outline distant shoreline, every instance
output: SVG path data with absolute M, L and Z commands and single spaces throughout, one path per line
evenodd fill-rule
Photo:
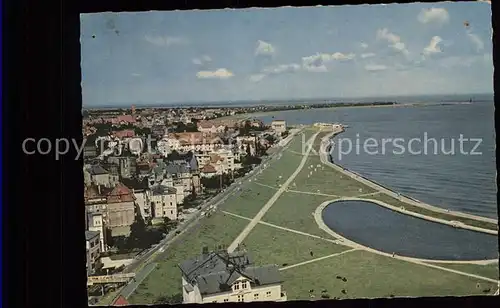
M 261 117 L 269 115 L 271 113 L 280 113 L 297 111 L 304 110 L 313 110 L 322 109 L 329 110 L 341 108 L 343 109 L 348 108 L 390 108 L 419 107 L 440 106 L 463 105 L 468 105 L 474 103 L 465 102 L 449 103 L 451 102 L 429 103 L 423 103 L 406 103 L 384 104 L 373 104 L 371 105 L 365 104 L 357 106 L 358 105 L 348 105 L 342 106 L 342 105 L 320 108 L 322 107 L 315 107 L 300 109 L 278 110 L 261 111 L 253 113 L 249 113 L 241 114 L 230 116 L 222 117 L 225 118 L 244 118 Z
M 150 104 L 146 103 L 118 103 L 114 106 L 110 103 L 100 106 L 83 106 L 83 110 L 128 109 L 134 104 L 137 109 L 152 108 L 164 109 L 167 108 L 191 108 L 195 107 L 202 108 L 216 108 L 239 107 L 272 106 L 298 105 L 303 104 L 311 104 L 324 102 L 335 103 L 363 103 L 381 101 L 392 101 L 408 103 L 425 102 L 438 102 L 445 103 L 461 101 L 469 101 L 470 98 L 475 102 L 479 102 L 494 101 L 494 93 L 468 93 L 466 94 L 439 94 L 400 96 L 393 96 L 389 95 L 385 96 L 340 98 L 311 98 L 289 99 L 247 100 L 227 102 L 220 102 L 215 101 L 211 102 L 183 102 Z

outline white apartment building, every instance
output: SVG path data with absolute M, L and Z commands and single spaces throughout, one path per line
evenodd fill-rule
M 183 152 L 196 151 L 194 152 L 203 151 L 213 151 L 223 145 L 223 141 L 216 135 L 200 133 L 199 131 L 194 133 L 180 133 L 170 134 L 162 140 L 166 140 L 166 143 L 162 143 L 163 152 L 177 150 L 175 151 Z
M 208 253 L 206 249 L 202 255 L 192 260 L 188 260 L 179 265 L 182 275 L 183 297 L 183 303 L 213 303 L 236 302 L 284 301 L 288 298 L 282 288 L 282 280 L 277 265 L 257 266 L 253 265 L 246 252 L 238 252 L 230 254 L 224 251 Z
M 218 174 L 223 173 L 228 173 L 235 170 L 235 157 L 234 153 L 230 150 L 226 149 L 219 149 L 213 152 L 206 152 L 196 153 L 195 156 L 197 160 L 199 166 L 205 166 L 210 163 L 215 169 Z
M 162 185 L 155 185 L 151 190 L 150 201 L 153 208 L 154 218 L 160 218 L 167 217 L 172 220 L 176 220 L 178 215 L 177 210 L 177 200 L 176 189 L 171 187 L 167 187 Z
M 281 133 L 286 131 L 286 121 L 284 120 L 274 120 L 273 122 L 272 120 L 271 126 L 272 130 L 273 130 L 278 133 Z
M 85 231 L 86 243 L 87 275 L 94 274 L 96 270 L 99 265 L 99 261 L 101 252 L 101 247 L 100 243 L 99 232 L 93 231 Z

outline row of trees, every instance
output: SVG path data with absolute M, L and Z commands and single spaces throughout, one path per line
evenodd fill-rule
M 163 237 L 162 233 L 169 233 L 164 231 L 168 228 L 158 230 L 156 229 L 149 228 L 144 220 L 141 215 L 139 210 L 136 208 L 136 214 L 134 223 L 130 227 L 130 233 L 128 237 L 123 236 L 113 237 L 109 236 L 107 239 L 108 241 L 108 245 L 116 247 L 120 253 L 124 253 L 129 252 L 134 249 L 146 249 L 150 247 L 155 244 L 159 243 Z

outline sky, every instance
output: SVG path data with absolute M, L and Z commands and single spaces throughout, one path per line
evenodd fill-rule
M 251 100 L 370 97 L 433 94 L 493 93 L 493 79 L 491 12 L 490 4 L 482 2 L 403 4 L 342 6 L 288 7 L 269 9 L 163 11 L 81 14 L 82 90 L 84 106 L 142 104 L 163 104 L 189 102 L 221 102 Z

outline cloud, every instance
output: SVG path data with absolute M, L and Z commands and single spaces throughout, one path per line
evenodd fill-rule
M 255 55 L 273 55 L 275 52 L 275 48 L 269 43 L 265 42 L 261 40 L 258 40 L 258 44 L 255 50 Z
M 368 44 L 361 42 L 360 44 L 363 49 L 364 49 L 368 48 Z
M 387 27 L 382 29 L 379 29 L 376 36 L 377 40 L 384 40 L 388 42 L 389 43 L 389 47 L 393 49 L 398 52 L 400 52 L 406 55 L 410 54 L 409 53 L 409 52 L 406 48 L 405 43 L 401 42 L 401 38 L 397 35 L 388 31 Z
M 418 21 L 424 24 L 433 23 L 443 24 L 449 21 L 449 15 L 446 9 L 442 8 L 432 8 L 428 9 L 422 9 L 418 16 L 417 17 Z
M 315 65 L 305 66 L 303 68 L 305 71 L 319 73 L 328 72 L 328 68 L 323 64 L 319 65 Z
M 471 42 L 475 45 L 476 49 L 478 52 L 483 50 L 484 48 L 484 43 L 478 35 L 471 33 L 473 32 L 468 31 L 467 34 L 468 37 Z
M 442 41 L 441 37 L 437 36 L 433 36 L 431 40 L 429 44 L 429 45 L 424 48 L 423 53 L 424 55 L 428 55 L 436 53 L 441 53 L 442 51 L 438 45 Z
M 267 76 L 266 74 L 253 74 L 255 75 L 251 75 L 249 78 L 251 82 L 259 82 Z
M 362 59 L 366 58 L 373 57 L 377 54 L 373 53 L 363 53 L 362 55 L 361 53 L 361 58 L 364 58 Z
M 290 72 L 295 72 L 300 70 L 301 66 L 298 64 L 293 63 L 291 64 L 285 64 L 274 66 L 267 67 L 262 70 L 262 73 L 267 74 L 276 74 Z
M 220 68 L 215 71 L 200 71 L 195 75 L 199 78 L 205 79 L 212 78 L 223 79 L 227 79 L 233 77 L 234 75 L 233 73 L 224 68 Z
M 201 56 L 203 57 L 197 58 L 193 58 L 192 60 L 193 64 L 198 65 L 203 65 L 208 63 L 212 61 L 212 60 L 209 56 L 205 55 Z
M 145 35 L 145 40 L 150 43 L 157 46 L 167 46 L 176 45 L 187 44 L 188 40 L 184 38 L 180 37 L 160 36 Z
M 387 69 L 387 66 L 383 65 L 371 64 L 369 64 L 365 66 L 365 70 L 374 72 L 375 71 L 382 71 Z
M 134 77 L 141 77 L 142 75 L 138 73 L 132 73 L 131 75 Z
M 334 61 L 344 61 L 351 60 L 355 58 L 355 54 L 353 53 L 345 54 L 338 52 L 336 52 L 332 54 L 322 53 L 316 53 L 315 55 L 304 57 L 302 59 L 302 63 L 306 65 L 311 65 L 323 63 L 326 63 Z

